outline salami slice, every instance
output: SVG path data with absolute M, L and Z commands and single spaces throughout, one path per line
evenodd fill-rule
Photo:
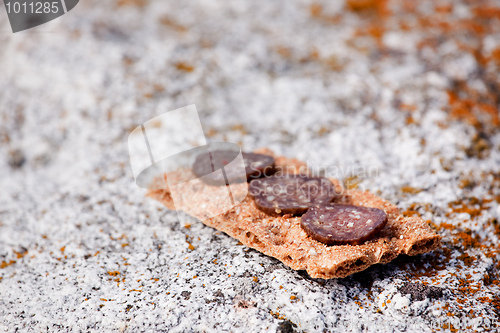
M 328 179 L 319 177 L 316 178 L 299 175 L 283 175 L 251 180 L 249 188 L 249 192 L 254 198 L 255 203 L 259 209 L 269 214 L 290 214 L 299 215 L 305 213 L 309 207 L 324 203 L 329 203 L 336 197 L 335 187 Z
M 370 238 L 383 228 L 387 221 L 387 216 L 384 211 L 379 209 L 349 205 L 333 204 L 327 204 L 310 208 L 301 218 L 301 226 L 308 235 L 312 238 L 327 245 L 344 244 L 348 244 L 355 245 L 360 244 Z
M 213 171 L 223 168 L 225 172 L 227 183 L 235 183 L 245 181 L 245 179 L 240 179 L 240 170 L 235 167 L 229 168 L 225 168 L 224 167 L 231 162 L 237 157 L 238 153 L 237 151 L 225 150 L 216 150 L 210 153 L 203 153 L 197 156 L 192 168 L 194 174 L 199 177 L 206 176 L 202 179 L 207 183 L 213 185 L 224 184 L 223 173 L 213 173 Z M 261 154 L 249 153 L 241 153 L 245 164 L 246 181 L 266 175 L 271 175 L 274 171 L 274 158 L 271 156 Z
M 275 172 L 274 157 L 267 155 L 252 153 L 242 153 L 244 161 L 247 178 L 248 181 L 264 176 L 265 177 L 271 176 Z

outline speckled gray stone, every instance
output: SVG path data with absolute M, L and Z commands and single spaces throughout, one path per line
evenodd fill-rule
M 465 331 L 486 331 L 498 323 L 498 310 L 481 298 L 493 299 L 499 291 L 495 283 L 485 283 L 485 272 L 494 273 L 496 257 L 487 257 L 482 249 L 472 247 L 466 251 L 476 259 L 467 266 L 459 258 L 464 252 L 449 229 L 439 229 L 445 248 L 423 256 L 400 258 L 387 265 L 379 265 L 344 279 L 312 279 L 303 272 L 289 269 L 276 260 L 238 244 L 235 240 L 192 219 L 188 228 L 177 221 L 177 214 L 145 196 L 145 191 L 134 184 L 128 158 L 127 137 L 133 128 L 158 114 L 196 103 L 208 139 L 239 143 L 247 151 L 266 146 L 281 155 L 298 158 L 333 177 L 350 181 L 355 173 L 360 186 L 405 209 L 416 203 L 415 210 L 438 226 L 447 223 L 457 228 L 466 228 L 486 244 L 498 247 L 498 234 L 487 221 L 500 217 L 500 206 L 494 200 L 472 219 L 469 213 L 450 214 L 448 203 L 470 197 L 487 198 L 493 180 L 481 181 L 481 173 L 500 172 L 500 136 L 497 130 L 487 132 L 488 155 L 481 158 L 467 150 L 478 131 L 468 123 L 450 120 L 447 113 L 449 87 L 460 77 L 481 89 L 484 85 L 473 57 L 451 41 L 443 41 L 436 50 L 415 48 L 424 37 L 417 31 L 387 31 L 381 41 L 389 51 L 381 55 L 367 37 L 352 43 L 357 28 L 363 25 L 364 16 L 347 10 L 342 2 L 323 3 L 324 14 L 332 18 L 341 13 L 339 20 L 311 19 L 311 3 L 304 1 L 119 1 L 86 0 L 49 25 L 13 35 L 1 9 L 0 24 L 0 331 L 54 332 L 107 331 L 134 332 L 290 332 L 428 332 L 452 325 Z M 415 300 L 398 291 L 408 281 L 444 287 L 443 298 Z M 458 302 L 460 281 L 480 286 L 465 306 Z M 458 3 L 452 15 L 466 17 L 472 13 L 466 3 Z M 415 106 L 412 124 L 399 107 L 401 103 Z M 484 46 L 494 50 L 499 39 L 491 35 Z M 465 174 L 474 180 L 469 188 L 459 186 Z M 307 60 L 314 49 L 326 62 Z M 413 194 L 400 190 L 405 186 L 421 189 Z M 419 5 L 424 13 L 432 3 L 426 0 Z

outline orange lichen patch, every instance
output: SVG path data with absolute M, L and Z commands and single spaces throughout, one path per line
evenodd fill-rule
M 373 11 L 379 14 L 383 15 L 388 13 L 387 4 L 387 0 L 347 0 L 346 4 L 347 8 L 355 12 Z
M 471 230 L 467 229 L 463 230 L 465 231 L 459 231 L 455 234 L 455 238 L 453 242 L 456 245 L 460 244 L 464 249 L 475 248 L 486 248 L 484 247 L 486 246 L 481 243 L 481 239 L 476 235 L 472 236 L 472 234 Z
M 489 7 L 481 6 L 474 9 L 473 12 L 477 18 L 486 19 L 500 19 L 500 7 Z
M 147 0 L 119 0 L 116 2 L 117 6 L 129 6 L 142 7 L 146 6 L 147 2 Z
M 181 71 L 190 72 L 194 71 L 194 66 L 191 65 L 185 62 L 177 62 L 175 65 L 176 69 Z
M 465 250 L 471 248 L 480 248 L 484 250 L 488 247 L 483 244 L 479 236 L 473 235 L 471 230 L 466 228 L 464 229 L 455 226 L 451 224 L 446 223 L 442 223 L 438 228 L 443 229 L 450 231 L 453 237 L 452 245 L 453 244 L 457 246 L 461 246 Z
M 334 71 L 341 71 L 345 66 L 345 62 L 341 60 L 337 57 L 332 55 L 325 59 L 323 59 L 323 63 L 330 69 Z
M 410 115 L 409 114 L 406 118 L 406 122 L 405 120 L 406 125 L 411 125 L 416 123 L 415 119 Z
M 2 261 L 0 264 L 0 269 L 3 269 L 14 264 L 15 263 L 17 262 L 13 260 L 9 260 L 11 261 L 6 262 L 8 261 Z
M 309 8 L 310 12 L 310 15 L 313 17 L 321 17 L 321 16 L 323 12 L 323 8 L 321 4 L 316 3 L 312 3 Z
M 287 59 L 290 59 L 292 56 L 292 52 L 290 48 L 283 46 L 277 46 L 275 49 L 278 54 Z
M 476 283 L 472 283 L 469 279 L 463 278 L 459 278 L 458 281 L 459 281 L 457 290 L 464 296 L 467 297 L 475 296 L 475 294 L 482 290 L 480 284 Z
M 401 103 L 399 106 L 400 109 L 406 111 L 411 111 L 409 112 L 415 111 L 419 108 L 415 105 L 411 104 L 407 104 Z
M 114 238 L 114 237 L 110 235 L 110 239 L 113 240 L 122 240 L 127 238 L 128 237 L 124 234 L 121 235 L 121 236 Z
M 407 217 L 416 216 L 414 215 L 420 216 L 419 209 L 422 209 L 427 212 L 432 212 L 433 210 L 432 205 L 427 203 L 412 203 L 406 210 L 402 212 L 403 215 Z
M 418 17 L 419 27 L 426 27 L 427 29 L 431 28 L 435 30 L 448 31 L 450 31 L 452 27 L 452 24 L 443 19 L 439 19 L 435 16 L 420 16 Z
M 382 39 L 386 31 L 386 25 L 387 17 L 390 13 L 387 6 L 387 0 L 347 0 L 346 7 L 350 10 L 361 15 L 366 20 L 363 25 L 357 28 L 354 37 L 364 37 L 366 36 L 374 38 L 380 48 L 382 47 Z
M 355 37 L 370 37 L 374 38 L 377 43 L 377 44 L 380 48 L 382 45 L 382 39 L 385 33 L 385 29 L 382 23 L 377 22 L 375 21 L 357 29 L 355 33 Z
M 446 270 L 452 258 L 452 251 L 446 247 L 435 250 L 428 254 L 414 257 L 402 256 L 398 257 L 394 262 L 401 270 L 403 276 L 410 282 L 423 277 L 429 277 L 431 278 L 440 275 L 440 271 Z
M 173 29 L 180 32 L 184 32 L 187 31 L 187 27 L 184 26 L 168 16 L 164 15 L 166 16 L 162 16 L 159 20 L 160 23 L 165 26 Z
M 500 251 L 495 244 L 490 245 L 469 229 L 446 222 L 433 226 L 439 231 L 447 233 L 451 236 L 451 242 L 445 242 L 444 247 L 426 255 L 425 258 L 414 258 L 411 262 L 398 258 L 395 262 L 402 268 L 407 279 L 412 280 L 424 277 L 431 278 L 432 284 L 437 284 L 444 278 L 452 277 L 457 279 L 458 285 L 454 290 L 454 296 L 455 308 L 464 309 L 475 303 L 481 303 L 487 305 L 496 310 L 500 309 L 499 299 L 484 294 L 484 286 L 492 285 L 500 287 L 500 265 L 498 258 Z M 497 198 L 490 193 L 490 197 L 482 198 L 470 197 L 464 200 L 455 201 L 450 203 L 451 212 L 446 215 L 451 216 L 458 213 L 468 213 L 473 221 L 485 210 L 489 209 L 491 202 Z M 470 271 L 479 260 L 477 256 L 469 253 L 478 250 L 485 256 L 494 260 L 493 266 L 483 273 L 483 277 L 478 281 L 472 281 L 472 274 L 478 274 L 480 271 Z M 489 190 L 497 188 L 497 183 L 500 179 L 500 175 L 494 174 L 484 174 L 481 178 L 488 177 L 489 181 L 494 178 Z M 484 183 L 470 176 L 464 187 L 471 189 Z M 456 257 L 457 261 L 450 267 L 452 256 L 452 249 L 459 249 L 462 253 Z M 485 222 L 485 227 L 494 226 L 497 233 L 498 222 L 492 218 Z M 407 214 L 422 207 L 418 205 L 411 208 Z M 453 314 L 448 303 L 443 309 Z M 444 273 L 438 271 L 446 269 Z M 456 270 L 450 272 L 450 268 Z
M 416 194 L 422 192 L 422 189 L 415 188 L 410 186 L 404 186 L 400 188 L 401 192 L 407 194 Z
M 495 295 L 491 301 L 491 304 L 495 309 L 497 313 L 500 313 L 500 297 L 499 295 Z
M 188 249 L 192 251 L 193 250 L 196 248 L 190 243 L 191 242 L 185 241 L 189 244 Z
M 493 126 L 498 128 L 500 125 L 500 114 L 495 106 L 493 105 L 494 101 L 487 103 L 480 103 L 474 98 L 460 98 L 457 91 L 448 91 L 449 102 L 450 106 L 449 114 L 452 119 L 466 122 L 480 130 L 483 130 L 488 127 Z M 472 94 L 469 90 L 468 95 Z M 491 95 L 489 99 L 493 99 Z
M 480 215 L 485 210 L 489 208 L 489 203 L 492 202 L 492 199 L 481 199 L 474 197 L 470 197 L 465 200 L 461 200 L 450 202 L 448 205 L 452 212 L 447 213 L 446 216 L 449 217 L 454 214 L 465 213 L 469 214 L 471 219 L 474 219 Z
M 478 89 L 471 85 L 468 79 L 455 82 L 449 92 L 449 106 L 447 111 L 451 120 L 464 122 L 474 126 L 477 130 L 487 133 L 500 131 L 500 113 L 498 109 L 500 102 L 500 82 L 496 79 L 500 64 L 500 48 L 495 49 L 487 54 L 484 49 L 484 37 L 499 34 L 500 7 L 494 7 L 480 3 L 469 3 L 471 15 L 467 17 L 461 17 L 454 12 L 454 3 L 435 4 L 434 11 L 423 13 L 415 1 L 405 0 L 399 1 L 394 7 L 394 15 L 388 10 L 387 1 L 383 0 L 347 0 L 346 5 L 347 9 L 360 14 L 361 22 L 356 28 L 354 38 L 361 37 L 372 37 L 377 43 L 378 48 L 384 51 L 382 40 L 386 32 L 399 28 L 404 31 L 409 30 L 420 33 L 421 37 L 417 44 L 418 49 L 426 47 L 436 50 L 442 45 L 443 38 L 452 43 L 464 54 L 472 55 L 476 60 L 478 67 L 474 73 L 480 73 L 480 79 L 484 84 L 484 88 Z M 315 4 L 310 7 L 311 16 L 315 18 L 324 18 L 322 5 Z M 480 151 L 488 148 L 481 139 L 477 147 Z M 414 118 L 408 116 L 407 123 L 412 125 Z M 356 44 L 351 41 L 347 41 L 348 45 Z
M 116 276 L 122 274 L 118 271 L 108 271 L 108 274 L 111 276 Z
M 473 256 L 470 256 L 466 253 L 464 253 L 456 258 L 459 260 L 462 260 L 466 266 L 470 266 L 471 265 L 476 261 L 477 261 L 477 258 Z
M 135 59 L 129 56 L 125 55 L 122 59 L 122 63 L 127 67 L 129 67 L 135 63 L 136 61 Z
M 309 9 L 311 17 L 328 23 L 335 24 L 339 23 L 342 17 L 340 14 L 332 15 L 328 15 L 324 13 L 322 4 L 314 3 L 310 5 Z
M 459 309 L 463 309 L 478 303 L 488 304 L 496 308 L 498 304 L 496 299 L 486 296 L 477 296 L 478 293 L 484 292 L 483 283 L 471 281 L 472 275 L 468 273 L 464 273 L 460 276 L 458 272 L 451 272 L 448 270 L 434 278 L 425 269 L 420 269 L 417 265 L 415 270 L 404 272 L 408 281 L 413 281 L 423 276 L 430 277 L 433 284 L 439 285 L 443 278 L 453 277 L 458 281 L 458 285 L 454 289 L 454 296 L 449 300 L 453 302 L 451 305 L 448 301 L 442 308 L 445 312 L 447 316 L 453 316 L 452 305 L 455 302 L 454 306 Z M 457 259 L 464 259 L 465 261 L 474 260 L 474 257 L 462 256 Z M 447 263 L 449 262 L 451 250 L 447 249 L 448 255 L 444 256 Z M 457 265 L 457 268 L 462 269 L 461 265 Z M 429 283 L 423 281 L 424 286 Z M 499 286 L 497 280 L 495 285 Z M 472 310 L 468 313 L 472 315 Z M 478 272 L 474 272 L 476 275 Z
M 477 186 L 478 184 L 475 178 L 471 176 L 466 176 L 462 178 L 461 178 L 458 185 L 459 188 L 464 189 L 470 190 Z
M 300 55 L 293 51 L 293 47 L 281 46 L 274 47 L 274 51 L 286 61 L 292 63 L 299 65 L 306 63 L 315 63 L 328 69 L 335 71 L 341 71 L 346 65 L 347 61 L 336 56 L 331 54 L 322 56 L 314 46 L 307 55 Z M 245 134 L 247 133 L 246 129 L 241 133 Z
M 347 63 L 347 61 L 336 56 L 332 55 L 331 55 L 327 57 L 320 57 L 318 53 L 317 55 L 313 50 L 309 56 L 311 61 L 316 61 L 318 62 L 327 68 L 333 71 L 340 71 L 344 69 Z
M 326 127 L 322 126 L 318 131 L 317 133 L 320 137 L 325 135 L 331 132 L 331 130 Z
M 211 138 L 212 137 L 216 136 L 218 133 L 218 131 L 216 129 L 212 128 L 210 128 L 206 134 L 206 136 Z
M 496 48 L 491 52 L 491 55 L 488 60 L 494 63 L 496 64 L 494 65 L 500 66 L 500 47 Z
M 452 13 L 453 9 L 453 5 L 451 4 L 448 4 L 444 5 L 436 5 L 435 10 L 436 13 L 443 14 L 448 14 Z
M 120 284 L 120 283 L 124 283 L 125 282 L 125 278 L 121 278 L 121 279 L 118 277 L 112 280 L 117 283 L 117 286 L 121 285 Z
M 486 116 L 486 119 L 483 121 L 492 121 L 493 126 L 499 126 L 500 124 L 500 114 L 498 108 L 490 104 L 480 103 L 475 104 L 477 105 L 478 109 L 483 116 Z
M 164 92 L 165 91 L 165 87 L 159 84 L 154 84 L 153 86 L 148 88 L 149 92 L 145 93 L 143 96 L 146 98 L 152 98 L 159 94 Z M 162 124 L 162 123 L 158 121 L 159 122 L 155 122 L 158 123 L 161 128 Z
M 457 120 L 464 121 L 474 126 L 479 130 L 498 130 L 500 122 L 499 114 L 497 108 L 500 102 L 500 95 L 498 94 L 499 84 L 495 77 L 498 69 L 493 67 L 494 72 L 493 74 L 487 65 L 491 64 L 498 67 L 500 54 L 495 49 L 489 57 L 485 55 L 482 49 L 484 36 L 498 33 L 498 29 L 496 24 L 491 24 L 490 19 L 498 19 L 499 8 L 494 8 L 481 6 L 471 10 L 474 14 L 471 18 L 467 19 L 455 20 L 451 28 L 441 31 L 456 41 L 461 50 L 474 56 L 483 73 L 481 78 L 485 84 L 485 89 L 479 91 L 469 86 L 467 82 L 455 82 L 453 89 L 449 91 L 450 103 L 450 118 Z M 468 31 L 469 42 L 465 43 L 462 38 Z M 469 41 L 474 39 L 474 43 Z M 457 32 L 461 32 L 459 36 Z
M 248 134 L 248 132 L 244 125 L 240 123 L 241 124 L 236 124 L 232 126 L 231 125 L 231 130 L 240 132 L 243 136 L 244 135 Z
M 24 252 L 18 252 L 14 250 L 13 251 L 16 255 L 17 259 L 23 258 L 28 252 L 27 250 Z
M 380 44 L 383 36 L 385 32 L 385 28 L 378 24 L 374 24 L 370 26 L 369 25 L 367 30 L 368 34 L 375 38 Z
M 282 320 L 286 319 L 287 318 L 283 315 L 280 315 L 280 313 L 278 311 L 274 312 L 271 310 L 270 309 L 270 314 L 277 319 Z
M 396 106 L 403 112 L 406 113 L 406 122 L 405 120 L 406 125 L 409 125 L 418 124 L 417 120 L 414 118 L 413 113 L 418 110 L 418 106 L 413 104 L 397 103 L 400 105 Z

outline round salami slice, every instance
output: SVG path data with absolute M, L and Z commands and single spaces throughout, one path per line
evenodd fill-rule
M 192 167 L 193 172 L 197 177 L 207 176 L 202 179 L 207 183 L 213 185 L 225 184 L 223 173 L 213 173 L 216 170 L 224 169 L 227 180 L 227 184 L 246 181 L 266 175 L 271 175 L 274 171 L 274 159 L 272 156 L 250 153 L 242 153 L 245 166 L 245 173 L 246 179 L 241 179 L 241 173 L 239 169 L 235 167 L 225 168 L 225 166 L 232 162 L 238 155 L 238 151 L 224 150 L 216 150 L 209 153 L 203 153 L 197 156 Z
M 251 180 L 249 188 L 249 192 L 254 198 L 255 203 L 259 209 L 269 214 L 290 214 L 299 215 L 305 213 L 309 207 L 324 203 L 328 203 L 332 201 L 336 195 L 335 187 L 328 179 L 319 177 L 309 177 L 301 175 L 283 175 Z
M 267 155 L 252 153 L 242 153 L 244 161 L 247 178 L 248 181 L 258 178 L 271 176 L 275 171 L 274 157 Z
M 360 244 L 370 238 L 383 228 L 387 221 L 387 216 L 384 211 L 379 209 L 349 205 L 333 204 L 327 204 L 310 208 L 301 218 L 301 226 L 308 235 L 312 238 L 327 245 L 344 244 L 348 244 L 355 245 Z

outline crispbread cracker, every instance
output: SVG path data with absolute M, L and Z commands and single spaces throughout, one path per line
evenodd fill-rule
M 223 214 L 210 218 L 206 214 L 217 209 L 217 195 L 221 189 L 199 182 L 196 186 L 208 186 L 207 195 L 196 197 L 196 191 L 184 195 L 190 199 L 190 208 L 186 213 L 200 219 L 207 225 L 224 232 L 240 241 L 247 246 L 273 257 L 295 270 L 305 270 L 312 278 L 341 278 L 363 270 L 374 264 L 390 262 L 400 254 L 415 255 L 428 252 L 439 246 L 441 237 L 431 230 L 428 224 L 419 217 L 404 217 L 396 206 L 367 191 L 351 190 L 342 196 L 341 202 L 361 206 L 379 208 L 386 212 L 388 219 L 387 224 L 377 236 L 360 245 L 340 245 L 328 246 L 310 238 L 300 226 L 300 216 L 271 216 L 264 213 L 257 208 L 251 196 L 247 196 L 243 201 Z M 151 190 L 147 195 L 165 204 L 170 209 L 175 209 L 170 190 Z M 304 162 L 279 156 L 274 158 L 278 167 L 291 167 L 290 170 L 306 170 Z M 271 151 L 263 149 L 255 152 L 273 155 Z M 337 179 L 330 179 L 335 185 L 341 186 Z M 239 189 L 244 190 L 243 186 L 249 186 L 245 183 L 240 185 Z M 187 169 L 178 172 L 191 172 Z M 238 187 L 234 187 L 233 191 L 238 191 Z

